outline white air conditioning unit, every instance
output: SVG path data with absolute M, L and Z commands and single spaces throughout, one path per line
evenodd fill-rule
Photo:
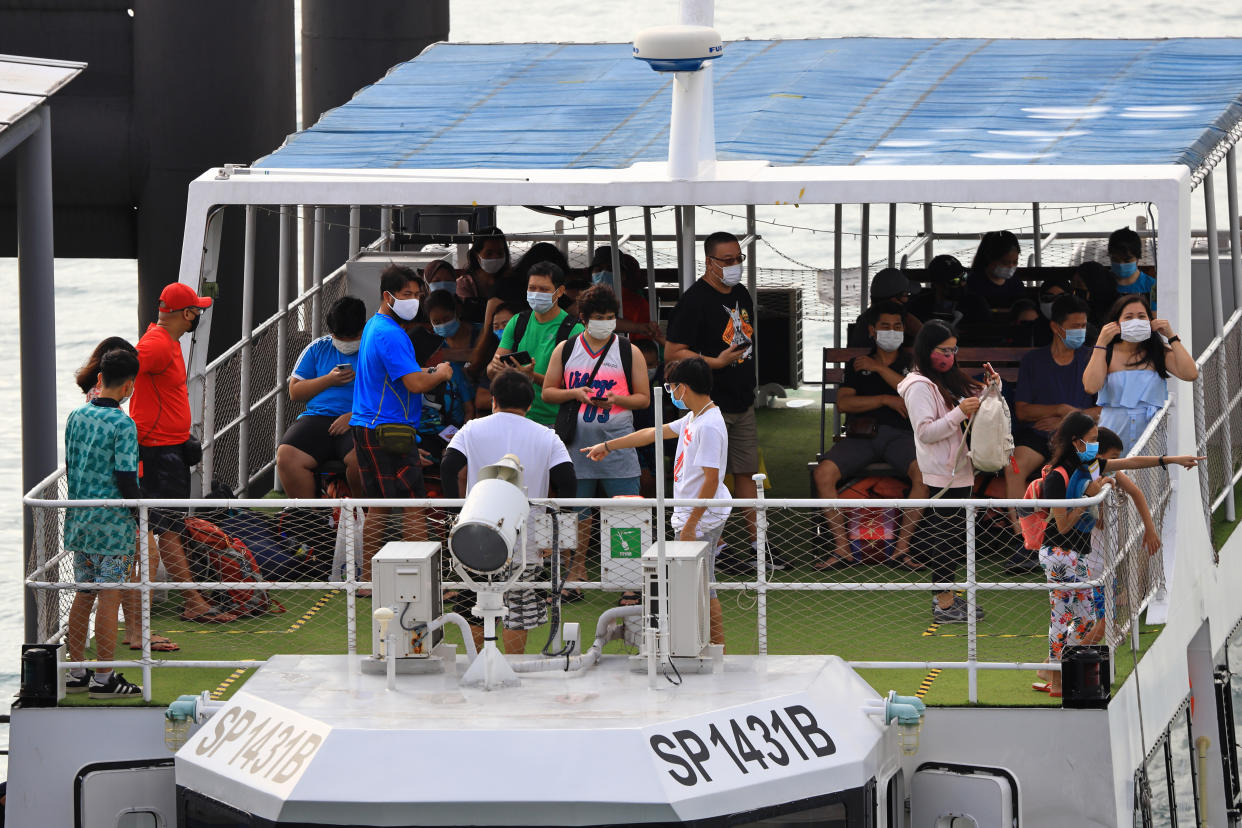
M 714 553 L 705 542 L 667 541 L 665 545 L 665 565 L 667 572 L 669 629 L 667 635 L 670 656 L 680 658 L 698 658 L 710 643 L 709 588 L 709 555 Z M 642 558 L 643 605 L 647 615 L 658 619 L 658 549 L 653 545 L 644 552 Z
M 437 542 L 389 542 L 372 559 L 373 607 L 391 607 L 395 611 L 388 631 L 397 633 L 393 656 L 397 658 L 426 658 L 442 638 L 442 630 L 437 631 L 429 638 L 415 629 L 439 617 L 442 613 L 441 566 L 441 544 Z M 372 619 L 372 656 L 379 659 L 382 637 L 378 620 Z

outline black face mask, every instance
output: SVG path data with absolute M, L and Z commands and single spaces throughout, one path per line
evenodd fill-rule
M 189 332 L 194 332 L 198 326 L 202 316 L 202 312 L 198 312 L 194 317 L 191 323 L 189 328 Z

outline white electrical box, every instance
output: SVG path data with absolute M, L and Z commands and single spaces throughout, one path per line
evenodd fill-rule
M 609 506 L 600 509 L 600 534 L 601 578 L 604 589 L 640 590 L 642 578 L 641 553 L 653 543 L 651 508 L 622 508 Z
M 388 631 L 398 633 L 393 657 L 427 657 L 442 638 L 442 631 L 437 631 L 430 639 L 414 630 L 415 626 L 427 624 L 442 614 L 441 566 L 441 544 L 437 542 L 389 542 L 372 559 L 373 607 L 391 607 L 395 612 Z M 378 659 L 382 637 L 378 621 L 372 619 L 372 654 Z
M 674 657 L 696 658 L 702 655 L 710 640 L 708 555 L 713 553 L 704 541 L 666 541 L 665 546 L 665 565 L 667 570 L 669 629 L 668 634 L 669 654 Z M 654 544 L 644 552 L 641 560 L 643 577 L 643 605 L 647 614 L 658 618 L 658 549 Z
M 1017 794 L 1012 776 L 1000 769 L 955 767 L 923 767 L 914 774 L 911 786 L 911 828 L 941 828 L 948 825 L 979 826 L 1002 826 L 1006 828 L 1014 824 L 1014 808 Z
M 578 514 L 572 510 L 562 512 L 540 511 L 541 507 L 536 506 L 531 508 L 531 514 L 527 524 L 528 530 L 528 564 L 536 563 L 547 558 L 541 556 L 542 550 L 550 550 L 554 547 L 553 530 L 553 520 L 556 520 L 556 531 L 555 544 L 562 552 L 575 550 L 577 545 Z

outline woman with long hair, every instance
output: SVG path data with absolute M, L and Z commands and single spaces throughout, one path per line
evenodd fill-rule
M 931 320 L 921 328 L 913 346 L 914 368 L 896 388 L 905 405 L 914 434 L 917 463 L 926 486 L 948 499 L 970 498 L 973 490 L 974 470 L 965 450 L 963 424 L 978 410 L 983 387 L 966 375 L 956 363 L 957 337 L 952 327 L 940 320 Z M 923 519 L 917 534 L 918 557 L 930 565 L 932 583 L 953 582 L 966 542 L 965 514 L 960 507 L 944 508 L 933 507 L 931 515 Z M 966 603 L 949 589 L 936 592 L 933 620 L 938 623 L 967 621 Z M 1001 382 L 990 366 L 985 366 L 989 382 Z M 976 616 L 981 619 L 984 614 L 977 607 Z
M 1089 393 L 1095 393 L 1101 410 L 1099 424 L 1117 433 L 1123 441 L 1126 452 L 1133 447 L 1150 421 L 1164 404 L 1167 396 L 1166 380 L 1170 375 L 1185 381 L 1194 381 L 1199 374 L 1195 361 L 1167 320 L 1153 318 L 1146 298 L 1137 294 L 1122 295 L 1111 308 L 1108 322 L 1102 328 L 1083 376 L 1083 387 Z
M 497 227 L 485 227 L 474 234 L 472 243 L 468 249 L 466 269 L 457 280 L 456 294 L 464 301 L 464 318 L 472 323 L 482 321 L 488 300 L 497 295 L 499 286 L 509 282 L 512 270 L 512 264 L 506 236 Z
M 79 369 L 74 376 L 75 382 L 89 402 L 96 398 L 99 390 L 98 383 L 101 360 L 105 354 L 113 350 L 123 350 L 137 357 L 137 352 L 134 346 L 124 338 L 117 336 L 112 336 L 104 339 L 97 345 L 86 362 Z
M 1025 296 L 1025 288 L 1021 279 L 1016 278 L 1020 254 L 1020 245 L 1016 236 L 1008 230 L 986 232 L 982 237 L 971 264 L 966 290 L 984 298 L 993 309 L 1007 309 L 1016 301 Z
M 1051 459 L 1041 485 L 1041 500 L 1068 500 L 1093 497 L 1105 486 L 1113 482 L 1109 475 L 1118 471 L 1176 464 L 1193 469 L 1203 457 L 1185 456 L 1141 456 L 1112 459 L 1099 457 L 1099 428 L 1089 415 L 1076 411 L 1066 415 L 1050 439 Z M 1090 526 L 1081 522 L 1088 512 L 1089 506 L 1050 508 L 1039 557 L 1049 584 L 1079 584 L 1098 574 L 1089 571 L 1088 558 L 1091 552 Z M 1053 664 L 1060 661 L 1064 647 L 1082 643 L 1096 619 L 1092 587 L 1050 590 L 1049 659 Z M 1034 685 L 1035 689 L 1048 691 L 1055 697 L 1061 696 L 1061 675 L 1052 670 L 1046 686 Z

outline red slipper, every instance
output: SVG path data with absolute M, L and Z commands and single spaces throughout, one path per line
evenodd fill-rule
M 1047 682 L 1035 682 L 1031 684 L 1031 689 L 1038 692 L 1043 692 L 1047 693 L 1051 691 L 1050 684 Z
M 1062 698 L 1062 692 L 1058 690 L 1053 690 L 1049 689 L 1049 696 L 1053 698 Z

